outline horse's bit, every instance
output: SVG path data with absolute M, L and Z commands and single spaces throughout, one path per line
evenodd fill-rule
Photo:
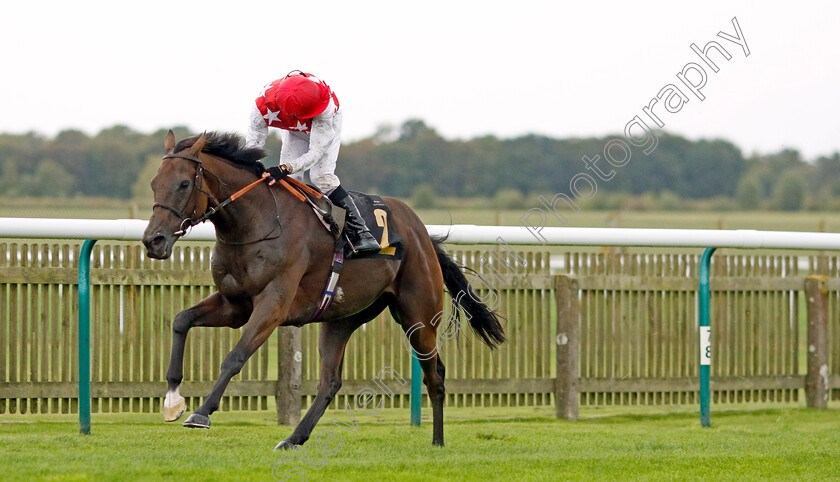
M 194 226 L 205 222 L 217 212 L 250 190 L 269 178 L 261 178 L 238 191 L 220 203 L 211 194 L 204 190 L 202 184 L 203 174 L 208 171 L 203 168 L 203 164 L 200 158 L 183 154 L 165 154 L 162 159 L 178 158 L 192 161 L 196 163 L 196 172 L 193 184 L 193 193 L 200 192 L 207 197 L 207 203 L 204 208 L 205 212 L 200 217 L 196 218 L 198 207 L 197 202 L 190 217 L 181 211 L 168 204 L 157 202 L 153 204 L 153 208 L 160 207 L 168 210 L 182 220 L 178 230 L 172 234 L 179 237 L 186 234 L 187 230 Z M 234 245 L 246 245 L 277 238 L 279 234 L 272 236 L 277 228 L 280 227 L 279 215 L 275 217 L 276 223 L 267 234 L 257 239 L 243 242 L 234 242 L 226 241 L 217 235 L 217 240 L 225 244 Z M 269 190 L 274 200 L 275 212 L 278 212 L 276 196 Z M 187 200 L 188 204 L 193 196 L 192 194 Z M 207 209 L 212 201 L 213 208 Z

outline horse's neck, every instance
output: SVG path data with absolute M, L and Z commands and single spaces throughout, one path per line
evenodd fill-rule
M 279 223 L 285 227 L 289 218 L 302 208 L 302 204 L 285 192 L 276 189 L 271 193 L 266 182 L 255 187 L 220 210 L 210 219 L 215 226 L 217 233 L 227 241 L 238 242 L 247 242 L 264 236 Z M 216 202 L 221 202 L 257 179 L 244 170 L 219 159 L 214 159 L 206 164 L 206 168 L 217 178 L 212 180 L 211 194 L 216 198 Z

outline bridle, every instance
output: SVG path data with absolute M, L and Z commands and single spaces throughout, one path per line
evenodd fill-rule
M 214 197 L 203 189 L 203 176 L 206 171 L 200 158 L 184 154 L 171 153 L 163 156 L 163 160 L 174 158 L 178 158 L 193 161 L 196 165 L 196 170 L 195 177 L 193 181 L 193 190 L 186 202 L 185 207 L 189 205 L 196 193 L 200 193 L 205 195 L 204 205 L 200 217 L 198 214 L 200 202 L 196 202 L 191 215 L 187 215 L 182 211 L 166 203 L 156 202 L 153 205 L 153 209 L 158 207 L 166 209 L 182 220 L 178 230 L 172 234 L 178 237 L 185 235 L 188 229 L 204 222 L 217 212 L 222 205 L 216 201 Z M 215 207 L 209 210 L 208 209 L 211 199 Z
M 269 178 L 265 177 L 260 178 L 241 189 L 223 201 L 218 202 L 215 197 L 203 189 L 202 179 L 205 173 L 213 174 L 204 168 L 202 160 L 198 157 L 185 154 L 172 153 L 164 155 L 162 159 L 178 158 L 193 161 L 196 165 L 196 172 L 193 184 L 193 191 L 187 201 L 187 206 L 197 191 L 205 195 L 205 201 L 202 209 L 203 213 L 198 217 L 199 203 L 195 204 L 192 214 L 188 216 L 182 211 L 168 204 L 157 202 L 153 203 L 153 209 L 158 207 L 166 209 L 182 220 L 178 230 L 172 234 L 177 237 L 184 236 L 190 228 L 206 221 L 223 208 Z M 217 240 L 227 245 L 247 245 L 276 238 L 281 235 L 274 233 L 280 225 L 279 210 L 276 197 L 273 191 L 269 189 L 275 204 L 275 222 L 270 230 L 263 236 L 250 241 L 240 242 L 225 241 L 217 234 Z M 208 209 L 211 205 L 211 200 L 213 208 Z

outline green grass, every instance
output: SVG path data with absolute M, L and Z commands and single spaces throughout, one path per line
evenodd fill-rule
M 551 213 L 545 212 L 547 226 L 586 227 L 658 228 L 709 229 L 748 229 L 794 231 L 817 231 L 840 232 L 840 214 L 828 211 L 822 212 L 811 211 L 793 212 L 771 211 L 642 211 L 620 210 L 584 210 L 577 212 L 563 212 L 568 222 L 562 225 Z M 31 198 L 10 199 L 0 198 L 0 217 L 41 217 L 109 219 L 134 218 L 147 220 L 151 214 L 151 201 L 133 201 L 98 198 L 77 198 L 58 200 L 53 199 Z M 520 226 L 520 219 L 529 209 L 504 210 L 492 209 L 426 209 L 416 211 L 425 224 L 464 224 Z M 666 254 L 671 253 L 700 252 L 696 249 L 674 248 L 657 248 L 656 252 Z M 569 247 L 546 246 L 539 249 L 555 255 L 568 251 Z M 601 252 L 602 247 L 578 247 L 574 250 L 588 252 Z M 627 252 L 649 252 L 651 248 L 626 248 Z M 768 250 L 739 251 L 739 253 L 768 254 Z M 777 250 L 772 254 L 794 254 L 789 250 L 783 251 Z M 717 256 L 734 251 L 730 250 L 719 250 Z
M 38 198 L 0 198 L 0 217 L 66 218 L 118 219 L 133 218 L 148 219 L 151 214 L 151 203 L 144 205 L 129 201 L 105 198 L 82 198 L 60 199 Z
M 577 227 L 677 228 L 786 230 L 795 231 L 819 231 L 840 232 L 840 214 L 831 211 L 819 212 L 808 211 L 798 212 L 766 211 L 642 211 L 620 210 L 583 210 L 576 213 L 563 211 L 568 221 L 564 226 Z M 111 219 L 130 218 L 148 219 L 151 214 L 151 201 L 133 201 L 98 198 L 47 199 L 39 198 L 0 198 L 0 217 L 39 217 Z M 426 224 L 520 225 L 519 220 L 528 209 L 507 210 L 487 209 L 424 209 L 417 212 Z M 548 214 L 548 226 L 562 226 L 557 219 Z M 544 208 L 536 205 L 530 208 Z
M 562 225 L 551 213 L 546 212 L 546 226 L 564 227 L 607 227 L 640 228 L 706 229 L 748 229 L 794 231 L 817 231 L 840 232 L 840 214 L 833 212 L 734 211 L 728 212 L 706 211 L 603 211 L 585 210 L 577 213 L 563 212 L 568 222 Z M 455 210 L 435 209 L 417 211 L 422 220 L 427 224 L 521 225 L 520 219 L 528 210 Z M 538 218 L 534 217 L 532 221 L 536 222 Z
M 731 408 L 713 407 L 711 428 L 700 428 L 696 407 L 670 408 L 625 407 L 620 409 L 585 409 L 577 422 L 556 421 L 550 409 L 452 409 L 447 411 L 446 448 L 431 447 L 431 424 L 425 418 L 422 428 L 408 427 L 406 410 L 386 410 L 372 417 L 357 413 L 358 430 L 355 434 L 333 426 L 341 445 L 333 456 L 322 456 L 310 440 L 310 456 L 319 469 L 312 468 L 292 453 L 270 450 L 291 429 L 274 425 L 269 413 L 216 413 L 211 430 L 190 430 L 160 421 L 157 415 L 94 414 L 92 436 L 78 435 L 75 416 L 3 416 L 0 420 L 0 463 L 4 480 L 150 480 L 176 478 L 183 480 L 271 480 L 272 466 L 278 475 L 293 473 L 296 466 L 306 471 L 310 480 L 696 480 L 753 480 L 757 479 L 826 480 L 840 475 L 840 417 L 836 410 L 819 411 L 793 407 L 742 411 Z M 330 427 L 330 418 L 347 419 L 344 412 L 328 412 L 315 432 Z M 301 480 L 296 474 L 288 480 Z

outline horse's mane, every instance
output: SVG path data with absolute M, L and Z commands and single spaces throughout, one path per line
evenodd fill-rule
M 205 134 L 206 142 L 201 152 L 223 158 L 235 164 L 251 170 L 259 171 L 262 166 L 258 161 L 266 156 L 266 152 L 262 149 L 253 147 L 249 148 L 241 147 L 242 138 L 238 135 L 234 133 L 227 133 L 209 132 Z M 178 152 L 193 146 L 200 136 L 194 136 L 180 140 L 173 151 Z

